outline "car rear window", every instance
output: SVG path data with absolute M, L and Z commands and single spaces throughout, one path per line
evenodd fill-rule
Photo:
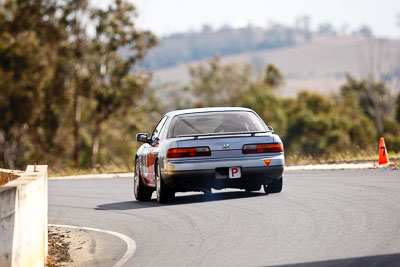
M 189 114 L 179 115 L 175 117 L 169 130 L 168 137 L 175 137 L 183 135 L 208 134 L 219 133 L 253 132 L 256 131 L 266 131 L 266 128 L 259 118 L 252 112 L 241 111 L 239 112 L 213 112 Z

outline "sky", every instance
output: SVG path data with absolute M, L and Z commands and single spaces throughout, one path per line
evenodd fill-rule
M 319 23 L 330 22 L 336 29 L 340 29 L 347 25 L 349 33 L 364 24 L 368 25 L 376 36 L 383 37 L 400 38 L 400 26 L 396 25 L 399 21 L 397 16 L 400 12 L 400 0 L 273 0 L 155 0 L 129 0 L 137 7 L 139 15 L 136 21 L 140 28 L 150 30 L 160 37 L 179 32 L 197 31 L 201 30 L 203 25 L 207 24 L 217 29 L 225 25 L 230 25 L 234 27 L 244 27 L 250 24 L 257 26 L 268 26 L 272 22 L 290 26 L 294 26 L 296 18 L 307 15 L 311 18 L 311 29 L 317 29 Z

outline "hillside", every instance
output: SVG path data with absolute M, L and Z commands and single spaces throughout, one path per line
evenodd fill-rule
M 267 28 L 256 27 L 249 25 L 248 27 L 242 28 L 232 28 L 228 26 L 215 30 L 208 26 L 204 26 L 202 32 L 191 32 L 171 35 L 161 38 L 159 46 L 151 50 L 144 63 L 147 68 L 154 70 L 174 66 L 196 60 L 201 60 L 205 58 L 214 56 L 217 53 L 223 56 L 232 55 L 242 53 L 260 51 L 266 49 L 270 49 L 293 46 L 304 43 L 309 41 L 310 35 L 309 31 L 290 27 L 278 26 Z
M 349 72 L 357 76 L 366 76 L 371 73 L 382 74 L 389 80 L 396 76 L 398 77 L 400 60 L 400 40 L 386 40 L 370 38 L 358 36 L 332 36 L 314 35 L 309 42 L 305 42 L 301 44 L 273 49 L 265 49 L 257 51 L 238 54 L 234 55 L 222 56 L 223 63 L 231 63 L 235 62 L 240 64 L 249 63 L 259 67 L 265 66 L 269 63 L 276 64 L 284 74 L 286 78 L 286 84 L 280 91 L 281 96 L 293 96 L 300 90 L 305 89 L 321 92 L 325 94 L 329 94 L 336 91 L 345 80 L 345 73 Z M 189 78 L 188 70 L 188 66 L 204 63 L 206 60 L 195 61 L 168 68 L 161 69 L 154 71 L 154 84 L 161 84 L 167 82 L 171 82 L 181 84 L 187 82 Z M 393 90 L 399 90 L 394 87 Z

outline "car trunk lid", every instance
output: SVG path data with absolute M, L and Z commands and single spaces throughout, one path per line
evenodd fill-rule
M 213 136 L 191 137 L 187 137 L 176 142 L 179 148 L 192 147 L 209 147 L 211 151 L 211 157 L 216 158 L 233 157 L 246 156 L 242 152 L 243 145 L 248 144 L 258 144 L 273 143 L 274 139 L 273 135 L 269 133 L 264 134 L 250 135 L 246 134 L 226 136 Z

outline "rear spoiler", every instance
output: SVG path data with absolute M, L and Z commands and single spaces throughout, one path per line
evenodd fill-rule
M 244 131 L 242 132 L 230 132 L 216 133 L 198 134 L 179 135 L 174 138 L 187 137 L 194 137 L 194 139 L 198 139 L 200 137 L 206 137 L 211 136 L 209 137 L 215 136 L 234 135 L 243 135 L 248 134 L 252 136 L 255 136 L 255 134 L 266 133 L 272 132 L 270 131 L 254 131 L 250 132 L 248 131 Z

